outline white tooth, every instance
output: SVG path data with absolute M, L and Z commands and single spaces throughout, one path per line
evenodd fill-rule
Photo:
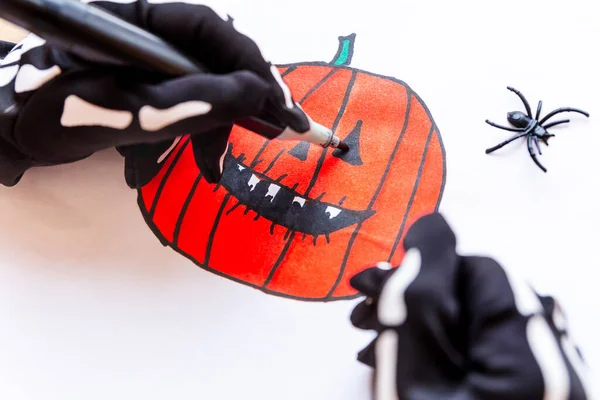
M 280 187 L 274 184 L 270 184 L 268 190 L 267 195 L 266 193 L 265 197 L 271 196 L 271 202 L 273 201 L 276 195 L 280 189 Z
M 293 200 L 293 203 L 298 203 L 302 208 L 306 200 L 304 198 L 296 196 Z
M 329 214 L 329 219 L 332 219 L 336 217 L 340 214 L 342 210 L 331 206 L 328 206 L 324 212 Z
M 238 163 L 237 167 L 239 171 L 241 171 L 245 169 L 245 167 L 239 164 Z
M 250 189 L 251 191 L 255 189 L 257 184 L 260 182 L 260 179 L 253 174 L 252 175 L 250 179 L 247 184 L 252 189 Z

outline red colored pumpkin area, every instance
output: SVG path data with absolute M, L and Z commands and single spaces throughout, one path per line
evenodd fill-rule
M 404 254 L 402 239 L 410 225 L 421 216 L 438 210 L 445 182 L 445 156 L 439 131 L 423 101 L 402 81 L 350 68 L 355 34 L 339 38 L 340 48 L 333 62 L 310 62 L 278 66 L 280 72 L 304 110 L 317 122 L 333 128 L 336 135 L 349 144 L 352 149 L 346 154 L 305 143 L 274 140 L 270 141 L 236 126 L 233 130 L 224 163 L 223 177 L 218 185 L 207 184 L 196 166 L 188 137 L 182 138 L 157 176 L 139 191 L 139 205 L 146 221 L 161 241 L 205 269 L 271 294 L 305 300 L 327 301 L 353 298 L 357 293 L 349 286 L 349 277 L 380 261 L 389 261 L 394 265 L 400 263 Z

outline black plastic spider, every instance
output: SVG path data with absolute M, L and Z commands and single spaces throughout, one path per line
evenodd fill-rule
M 522 137 L 526 137 L 528 150 L 531 157 L 535 163 L 545 172 L 548 170 L 540 163 L 534 151 L 533 145 L 535 145 L 539 154 L 542 155 L 539 143 L 540 139 L 546 145 L 548 145 L 548 139 L 556 135 L 548 133 L 547 129 L 557 125 L 570 122 L 568 119 L 551 122 L 544 125 L 546 121 L 557 114 L 564 112 L 576 112 L 589 117 L 587 112 L 575 108 L 567 107 L 563 107 L 552 111 L 540 120 L 539 120 L 543 101 L 539 101 L 535 119 L 532 115 L 530 106 L 522 93 L 511 87 L 507 87 L 507 89 L 517 94 L 522 101 L 528 114 L 526 115 L 520 111 L 507 112 L 507 118 L 509 122 L 514 127 L 507 127 L 496 124 L 488 120 L 485 121 L 490 125 L 497 128 L 518 133 L 509 139 L 493 147 L 486 149 L 486 154 L 489 154 Z

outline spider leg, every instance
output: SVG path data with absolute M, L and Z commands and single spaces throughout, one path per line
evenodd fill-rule
M 571 121 L 567 119 L 565 120 L 561 120 L 553 122 L 547 124 L 542 126 L 545 129 L 547 129 L 557 125 L 570 122 Z
M 486 149 L 485 154 L 489 154 L 501 148 L 517 139 L 527 135 L 529 134 L 529 131 L 521 133 L 520 133 L 505 141 L 493 147 Z
M 526 128 L 516 128 L 503 126 L 495 123 L 488 120 L 485 121 L 485 122 L 490 125 L 497 128 L 509 131 L 516 132 L 522 132 L 526 130 Z
M 530 106 L 525 97 L 521 92 L 511 87 L 507 87 L 508 90 L 513 92 L 520 98 L 524 105 L 527 112 L 527 114 L 531 119 L 532 117 L 532 115 Z
M 535 118 L 535 120 L 539 120 L 540 115 L 541 113 L 542 105 L 542 101 L 540 100 L 538 104 L 537 110 Z
M 541 164 L 537 158 L 537 157 L 534 152 L 533 145 L 532 147 L 533 136 L 529 136 L 527 139 L 527 145 L 529 153 L 531 157 L 534 162 L 543 172 L 547 172 L 546 168 Z
M 541 155 L 542 155 L 541 149 L 540 147 L 538 138 L 534 136 L 533 139 L 533 141 L 538 151 L 538 154 Z
M 568 107 L 563 107 L 552 111 L 548 114 L 540 121 L 539 122 L 540 126 L 542 124 L 550 118 L 557 114 L 564 112 L 576 112 L 584 115 L 589 118 L 589 113 L 585 112 L 585 111 L 574 108 Z

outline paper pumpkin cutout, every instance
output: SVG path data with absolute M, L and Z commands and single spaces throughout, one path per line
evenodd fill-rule
M 401 241 L 410 224 L 423 215 L 438 210 L 445 182 L 445 156 L 439 131 L 425 104 L 404 82 L 349 67 L 353 52 L 355 34 L 346 37 L 340 37 L 338 53 L 332 62 L 308 62 L 277 66 L 284 80 L 290 87 L 295 98 L 314 120 L 333 129 L 335 134 L 350 145 L 351 151 L 345 154 L 303 142 L 270 141 L 236 126 L 232 132 L 224 163 L 223 177 L 218 185 L 208 184 L 201 176 L 193 158 L 189 137 L 182 138 L 156 177 L 139 190 L 139 205 L 146 221 L 163 244 L 171 247 L 205 269 L 271 294 L 305 300 L 327 301 L 354 298 L 357 293 L 349 284 L 349 277 L 380 261 L 401 262 L 404 252 Z

